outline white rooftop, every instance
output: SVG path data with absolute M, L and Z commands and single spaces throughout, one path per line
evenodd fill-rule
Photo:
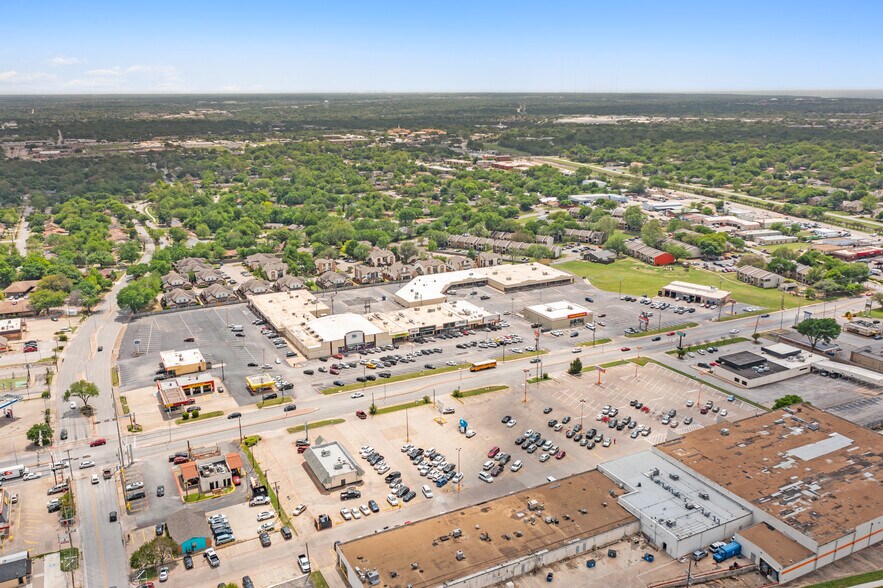
M 322 483 L 326 483 L 336 476 L 353 473 L 363 476 L 364 472 L 356 463 L 347 451 L 336 441 L 316 445 L 307 450 L 306 460 L 311 465 L 315 475 Z
M 722 290 L 714 286 L 709 286 L 679 281 L 672 281 L 666 288 L 670 290 L 677 291 L 681 293 L 697 295 L 705 297 L 712 297 L 722 299 L 730 295 L 729 291 Z
M 350 313 L 342 313 L 344 314 L 329 315 L 311 320 L 308 324 L 309 328 L 316 334 L 319 339 L 328 342 L 343 340 L 348 332 L 361 331 L 367 336 L 379 334 L 385 332 L 373 323 L 361 315 Z
M 15 331 L 21 330 L 21 318 L 9 318 L 0 320 L 0 332 L 4 332 Z
M 199 349 L 190 349 L 188 350 L 178 351 L 174 350 L 161 352 L 161 362 L 165 368 L 191 365 L 201 363 L 205 361 L 201 352 Z
M 527 307 L 527 309 L 550 320 L 554 320 L 563 319 L 575 314 L 590 313 L 590 309 L 575 303 L 573 303 L 563 300 L 545 303 Z

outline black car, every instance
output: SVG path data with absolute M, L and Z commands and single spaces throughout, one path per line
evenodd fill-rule
M 336 380 L 331 383 L 335 386 L 344 386 L 345 384 L 345 382 L 341 380 Z
M 547 423 L 547 424 L 549 427 L 553 427 L 558 424 L 558 423 L 557 419 L 550 419 Z
M 109 521 L 112 522 L 116 522 L 117 520 L 117 511 L 111 511 L 109 514 Z
M 566 436 L 567 438 L 571 438 L 573 437 L 575 433 L 573 429 L 568 429 L 566 432 Z
M 401 497 L 403 501 L 404 502 L 408 502 L 414 498 L 415 498 L 416 494 L 414 491 L 409 491 Z
M 163 524 L 157 524 L 155 527 L 155 534 L 158 536 L 162 536 L 164 533 L 165 529 L 165 525 Z
M 507 416 L 509 415 L 505 416 L 501 419 L 502 424 L 506 424 L 511 420 L 511 416 Z
M 594 302 L 592 297 L 591 297 L 588 296 L 583 299 L 587 302 L 593 303 Z
M 369 374 L 365 376 L 366 380 L 370 381 L 374 381 L 376 380 L 376 376 L 373 375 L 373 374 Z
M 61 429 L 60 434 L 60 439 L 62 440 L 66 440 L 68 437 L 68 433 L 67 429 Z
M 289 403 L 288 405 L 287 403 L 283 409 L 284 413 L 285 412 L 295 411 L 297 408 L 295 404 Z
M 391 377 L 391 373 L 387 371 L 382 371 L 384 372 L 379 372 L 377 375 L 382 378 L 389 378 Z
M 271 545 L 271 541 L 269 536 L 267 532 L 262 532 L 259 536 L 259 537 L 262 547 L 268 547 Z
M 193 565 L 193 561 L 192 556 L 188 555 L 183 556 L 183 562 L 185 569 L 192 569 L 194 564 Z
M 158 485 L 156 489 L 156 496 L 159 497 L 163 497 L 164 495 L 164 486 L 162 485 Z
M 432 370 L 436 368 L 435 367 L 433 364 L 430 364 L 428 363 L 424 365 L 424 368 L 428 370 Z
M 377 503 L 373 499 L 368 501 L 368 506 L 370 510 L 374 513 L 379 513 L 380 509 Z
M 385 476 L 384 481 L 388 484 L 394 479 L 401 477 L 401 473 L 397 471 L 394 471 Z
M 250 362 L 246 365 L 249 367 L 258 367 L 258 363 L 254 362 Z
M 242 416 L 240 412 L 232 412 L 226 417 L 229 419 L 239 418 Z
M 406 486 L 403 485 L 395 494 L 400 498 L 401 498 L 409 492 L 410 492 L 410 488 Z
M 523 444 L 525 442 L 525 438 L 522 436 L 516 437 L 515 444 L 519 446 Z
M 566 416 L 562 418 L 561 422 L 562 424 L 566 424 L 570 422 L 571 421 L 571 417 L 570 416 Z
M 314 375 L 315 371 L 311 369 L 307 369 L 302 372 L 306 375 Z
M 243 576 L 242 580 L 242 584 L 243 588 L 255 588 L 254 585 L 253 581 L 251 580 L 249 576 Z
M 651 340 L 655 342 L 661 340 L 661 336 L 654 336 Z
M 357 382 L 367 382 L 366 377 L 360 376 L 359 376 L 355 378 Z
M 582 425 L 579 423 L 577 423 L 573 428 L 574 433 L 578 433 L 582 431 Z
M 544 414 L 548 414 L 552 412 L 553 409 L 550 407 L 545 407 L 543 411 Z

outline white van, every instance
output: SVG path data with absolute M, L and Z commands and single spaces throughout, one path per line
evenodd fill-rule
M 231 332 L 242 332 L 243 330 L 243 326 L 241 325 L 233 325 L 231 328 Z
M 493 481 L 493 477 L 486 472 L 483 471 L 479 473 L 478 478 L 488 483 L 492 483 Z

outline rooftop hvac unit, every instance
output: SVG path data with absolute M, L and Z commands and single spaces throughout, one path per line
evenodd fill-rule
M 326 457 L 330 456 L 331 453 L 330 450 L 325 449 L 321 451 L 321 455 L 322 457 Z
M 651 476 L 658 476 L 659 474 L 659 470 L 658 468 L 654 468 L 652 471 Z
M 457 528 L 452 531 L 452 537 L 456 538 L 460 538 L 462 535 L 462 530 L 459 528 Z
M 675 480 L 679 480 L 679 475 L 675 473 L 670 473 L 669 476 L 670 479 Z
M 705 492 L 700 492 L 699 495 L 700 498 L 707 500 L 709 499 L 709 494 Z
M 818 422 L 812 422 L 807 425 L 808 430 L 817 431 L 819 430 L 820 426 Z
M 465 555 L 463 551 L 459 550 L 458 549 L 455 556 L 458 561 L 461 561 L 465 559 Z

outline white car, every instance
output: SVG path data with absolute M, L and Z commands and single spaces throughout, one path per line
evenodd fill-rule
M 38 479 L 42 477 L 42 473 L 40 472 L 30 472 L 23 477 L 23 480 L 31 480 Z
M 306 510 L 306 506 L 303 504 L 298 504 L 294 509 L 292 513 L 294 515 L 292 516 L 297 516 L 301 514 Z
M 510 467 L 511 472 L 516 472 L 520 470 L 523 466 L 523 462 L 520 460 L 516 460 Z
M 723 417 L 727 416 L 728 413 L 727 409 L 721 409 L 719 413 L 719 416 Z
M 517 423 L 516 419 L 512 419 L 505 425 L 509 428 L 510 428 L 514 427 Z
M 257 531 L 257 534 L 261 534 L 261 533 L 273 531 L 275 526 L 273 522 L 267 522 L 269 523 L 264 523 L 260 525 Z
M 355 399 L 364 397 L 364 394 L 361 392 L 353 392 L 355 393 L 351 394 L 351 398 Z
M 390 467 L 386 464 L 385 463 L 382 467 L 376 470 L 378 474 L 382 475 L 389 471 Z
M 456 366 L 457 364 L 457 362 L 452 360 L 450 360 L 446 362 L 447 367 L 448 366 Z
M 371 512 L 367 505 L 359 505 L 359 509 L 363 515 L 367 517 L 371 514 Z
M 249 505 L 251 506 L 255 506 L 269 504 L 270 500 L 268 496 L 255 496 L 250 500 Z
M 426 498 L 429 499 L 433 498 L 433 493 L 431 489 L 428 485 L 423 485 L 421 489 L 421 491 Z
M 574 347 L 571 352 L 574 354 L 576 354 L 581 353 L 582 349 L 578 347 Z
M 168 580 L 169 574 L 169 568 L 167 567 L 162 567 L 159 572 L 159 574 L 158 578 L 160 582 L 165 582 Z
M 349 509 L 347 508 L 340 508 L 340 513 L 344 520 L 348 521 L 352 519 L 352 515 Z
M 476 434 L 476 432 L 474 430 L 470 429 L 465 433 L 466 438 L 470 438 L 475 436 Z
M 739 330 L 737 329 L 731 329 L 729 332 L 729 333 L 734 335 L 739 333 Z
M 360 510 L 357 508 L 352 508 L 351 511 L 352 515 L 354 519 L 361 519 L 362 516 Z
M 277 365 L 282 363 L 280 358 L 275 358 L 274 362 L 275 362 Z
M 93 485 L 98 484 L 99 484 L 100 480 L 98 475 L 97 474 L 93 474 L 91 477 L 91 482 Z
M 126 491 L 131 491 L 143 488 L 144 485 L 143 482 L 132 482 L 134 483 L 127 484 L 126 487 Z
M 550 459 L 550 455 L 548 453 L 544 453 L 540 456 L 539 460 L 540 462 L 544 462 L 549 460 Z
M 398 498 L 393 494 L 388 494 L 386 499 L 388 503 L 392 506 L 397 506 L 398 504 Z
M 90 468 L 95 466 L 95 462 L 87 460 L 88 461 L 84 461 L 79 464 L 79 469 L 83 469 Z
M 266 520 L 275 518 L 275 513 L 271 511 L 261 511 L 257 516 L 257 520 L 258 522 Z
M 413 445 L 409 444 L 407 444 L 402 446 L 401 451 L 402 453 L 406 453 L 413 449 Z

